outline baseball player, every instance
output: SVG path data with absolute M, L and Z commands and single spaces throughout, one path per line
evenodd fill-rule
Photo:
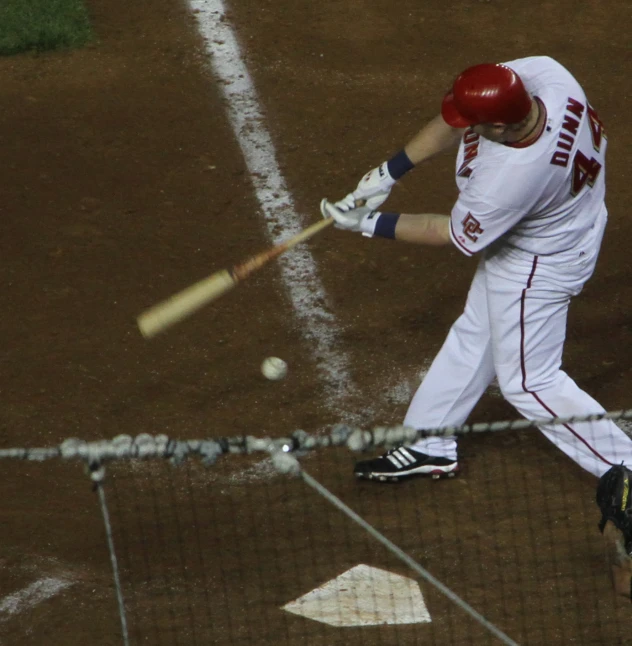
M 576 79 L 557 61 L 540 55 L 498 64 L 479 64 L 462 71 L 441 104 L 441 114 L 428 123 L 399 153 L 365 175 L 354 191 L 338 202 L 321 201 L 322 215 L 334 217 L 337 227 L 364 234 L 429 245 L 454 245 L 462 254 L 480 257 L 462 315 L 457 319 L 410 404 L 403 425 L 417 429 L 461 425 L 495 377 L 505 398 L 527 419 L 543 419 L 604 412 L 603 408 L 560 369 L 570 298 L 577 295 L 594 271 L 607 219 L 605 200 L 605 161 L 607 142 L 604 126 Z M 385 201 L 396 181 L 418 164 L 457 144 L 456 179 L 459 194 L 450 215 L 397 213 L 376 210 Z M 539 427 L 546 437 L 586 470 L 600 477 L 614 464 L 632 463 L 632 441 L 613 421 L 599 421 Z M 355 465 L 356 476 L 381 481 L 395 481 L 414 475 L 452 476 L 458 471 L 457 443 L 455 437 L 431 437 Z

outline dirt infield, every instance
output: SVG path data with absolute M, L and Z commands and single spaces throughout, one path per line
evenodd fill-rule
M 428 250 L 327 230 L 307 243 L 322 285 L 333 340 L 325 352 L 297 318 L 280 263 L 267 267 L 217 303 L 157 339 L 143 341 L 134 322 L 141 310 L 208 274 L 241 261 L 271 244 L 251 176 L 227 116 L 227 107 L 190 9 L 178 0 L 88 2 L 99 41 L 80 51 L 0 58 L 0 138 L 3 154 L 0 206 L 5 283 L 2 295 L 2 448 L 52 446 L 71 436 L 89 440 L 146 433 L 188 438 L 243 435 L 284 436 L 299 428 L 315 434 L 339 422 L 370 426 L 401 423 L 417 374 L 429 363 L 462 306 L 475 264 L 454 250 Z M 632 376 L 632 267 L 630 256 L 632 186 L 626 177 L 632 134 L 626 107 L 632 73 L 624 3 L 616 1 L 468 0 L 425 2 L 266 0 L 255 3 L 230 1 L 225 17 L 239 37 L 283 176 L 302 227 L 318 219 L 319 199 L 344 195 L 364 172 L 398 149 L 438 109 L 439 99 L 455 74 L 470 63 L 548 53 L 573 70 L 606 125 L 609 139 L 609 224 L 597 273 L 571 308 L 564 369 L 609 410 L 630 408 Z M 533 432 L 467 437 L 462 444 L 464 475 L 452 481 L 413 481 L 390 487 L 356 482 L 351 475 L 354 456 L 338 451 L 308 459 L 310 472 L 520 644 L 632 644 L 630 604 L 612 597 L 601 551 L 593 480 Z M 335 630 L 281 616 L 279 606 L 361 561 L 404 573 L 405 568 L 297 482 L 287 482 L 253 462 L 219 466 L 216 474 L 175 476 L 175 501 L 186 501 L 190 481 L 203 516 L 199 551 L 209 565 L 213 614 L 196 634 L 159 629 L 169 608 L 158 606 L 159 620 L 132 598 L 138 622 L 131 643 L 478 644 L 499 643 L 424 583 L 432 625 Z M 109 559 L 97 503 L 84 472 L 76 464 L 4 462 L 1 480 L 0 644 L 121 644 Z M 398 209 L 446 212 L 455 196 L 451 154 L 403 179 L 392 195 Z M 125 485 L 112 498 L 126 581 L 141 581 L 144 573 L 132 570 L 149 549 L 127 525 L 156 511 L 125 506 Z M 472 422 L 515 418 L 515 413 L 491 391 L 474 412 Z M 261 360 L 270 355 L 284 357 L 291 369 L 286 381 L 268 383 L 258 371 Z M 166 482 L 144 465 L 131 475 L 163 495 L 171 494 Z M 231 553 L 231 533 L 213 531 L 231 526 L 245 548 Z M 346 372 L 328 373 L 322 366 L 344 357 Z M 230 588 L 233 572 L 258 577 Z M 160 522 L 168 528 L 173 509 Z

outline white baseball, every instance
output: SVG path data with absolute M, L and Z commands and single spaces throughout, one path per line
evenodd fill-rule
M 286 375 L 288 370 L 288 366 L 286 362 L 280 358 L 276 357 L 267 357 L 261 365 L 261 371 L 267 379 L 275 381 L 283 379 Z

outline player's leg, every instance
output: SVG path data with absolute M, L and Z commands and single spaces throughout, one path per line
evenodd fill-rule
M 444 343 L 414 396 L 404 420 L 404 426 L 420 429 L 426 429 L 463 424 L 474 407 L 494 377 L 486 299 L 486 286 L 484 265 L 480 263 L 470 288 L 464 312 L 451 328 Z M 452 437 L 431 437 L 420 441 L 408 447 L 399 447 L 377 458 L 357 463 L 354 471 L 358 477 L 387 481 L 420 474 L 450 474 L 458 470 L 456 438 Z
M 521 414 L 530 419 L 540 419 L 550 417 L 565 417 L 604 412 L 603 408 L 577 385 L 561 368 L 562 355 L 566 332 L 567 314 L 571 296 L 579 292 L 586 278 L 592 272 L 586 267 L 561 266 L 557 268 L 541 260 L 541 267 L 535 258 L 531 267 L 512 266 L 510 270 L 497 266 L 488 271 L 488 305 L 490 312 L 494 361 L 499 384 L 504 396 Z M 632 462 L 632 440 L 611 420 L 600 421 L 540 427 L 546 437 L 585 469 L 598 476 L 604 473 L 612 463 Z
M 404 420 L 404 425 L 413 428 L 424 429 L 462 425 L 495 376 L 491 348 L 491 340 L 487 308 L 484 265 L 480 264 L 469 292 L 464 312 L 452 326 L 444 343 L 412 399 Z M 413 449 L 430 454 L 456 460 L 456 438 L 452 437 L 431 437 L 423 439 L 412 445 Z

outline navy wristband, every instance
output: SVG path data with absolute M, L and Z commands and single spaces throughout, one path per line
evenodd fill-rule
M 412 169 L 414 165 L 406 154 L 405 150 L 402 150 L 387 162 L 388 172 L 394 180 L 398 180 L 406 173 Z
M 376 223 L 373 235 L 384 238 L 395 239 L 395 230 L 400 214 L 398 213 L 382 212 L 379 217 Z

